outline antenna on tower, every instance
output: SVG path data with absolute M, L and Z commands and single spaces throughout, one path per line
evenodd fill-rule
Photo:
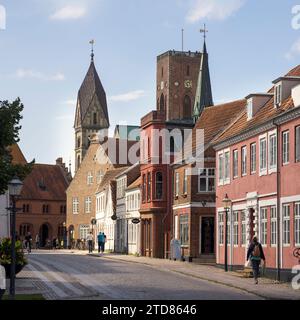
M 200 29 L 200 33 L 203 33 L 204 35 L 204 42 L 206 39 L 206 35 L 208 31 L 206 28 L 206 24 L 204 24 L 204 28 L 202 29 Z

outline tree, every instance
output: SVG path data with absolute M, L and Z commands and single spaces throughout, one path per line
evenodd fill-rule
M 21 114 L 24 107 L 19 98 L 11 103 L 8 101 L 0 101 L 0 194 L 5 193 L 8 188 L 8 183 L 14 176 L 18 176 L 22 180 L 31 172 L 34 161 L 30 163 L 25 165 L 17 164 L 12 164 L 12 157 L 10 152 L 9 147 L 19 142 L 19 132 L 21 128 L 20 123 L 21 119 L 23 118 Z

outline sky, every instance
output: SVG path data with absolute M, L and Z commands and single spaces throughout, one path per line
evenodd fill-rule
M 0 100 L 13 100 L 19 96 L 24 104 L 20 146 L 27 160 L 35 159 L 37 163 L 53 163 L 61 155 L 67 163 L 74 158 L 74 136 L 73 125 L 77 93 L 90 64 L 90 40 L 95 39 L 95 64 L 108 98 L 108 107 L 111 125 L 113 129 L 117 123 L 139 125 L 141 117 L 155 108 L 156 94 L 156 56 L 168 50 L 181 50 L 181 29 L 184 28 L 184 49 L 194 51 L 203 49 L 203 36 L 198 32 L 205 22 L 208 30 L 207 43 L 214 100 L 216 104 L 242 98 L 251 93 L 269 90 L 272 81 L 300 63 L 300 19 L 297 14 L 300 10 L 296 1 L 283 0 L 101 0 L 0 0 L 0 65 Z

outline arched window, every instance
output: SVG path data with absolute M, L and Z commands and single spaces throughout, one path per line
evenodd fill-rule
M 186 119 L 187 119 L 191 118 L 192 110 L 191 111 L 192 107 L 192 104 L 191 99 L 187 94 L 184 98 L 183 105 L 183 118 Z
M 93 125 L 96 125 L 97 123 L 97 113 L 93 113 Z
M 163 196 L 163 176 L 161 172 L 157 172 L 155 178 L 156 176 L 155 187 L 155 195 L 157 200 L 161 200 Z
M 147 176 L 147 181 L 148 185 L 147 190 L 147 200 L 150 201 L 151 199 L 151 173 L 149 172 Z
M 163 111 L 164 111 L 165 107 L 165 101 L 164 94 L 161 94 L 160 101 L 160 110 Z
M 175 143 L 174 138 L 175 137 L 171 136 L 170 141 L 170 152 L 172 155 L 175 151 Z
M 146 176 L 144 173 L 143 177 L 143 181 L 142 194 L 142 201 L 145 202 L 146 200 Z

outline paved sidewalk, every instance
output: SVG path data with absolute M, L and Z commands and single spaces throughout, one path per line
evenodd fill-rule
M 266 299 L 277 299 L 300 300 L 300 290 L 294 290 L 290 284 L 284 283 L 278 283 L 275 281 L 265 278 L 260 279 L 259 285 L 253 285 L 253 279 L 244 278 L 235 272 L 231 272 L 225 273 L 222 269 L 212 266 L 201 265 L 185 262 L 150 258 L 111 254 L 105 254 L 103 255 L 93 254 L 93 256 L 103 259 L 109 259 L 131 263 L 137 263 L 146 265 L 155 268 L 201 279 L 235 288 L 240 289 Z

